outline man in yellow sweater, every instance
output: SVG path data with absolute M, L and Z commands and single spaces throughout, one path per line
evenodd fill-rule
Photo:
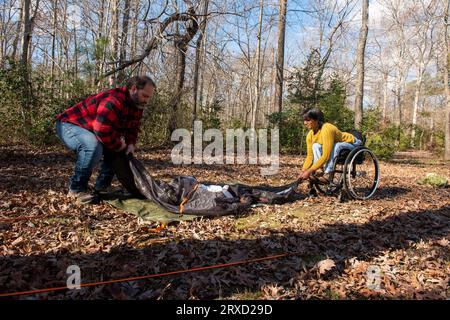
M 351 134 L 346 132 L 342 132 L 334 125 L 325 121 L 324 116 L 321 110 L 316 107 L 311 109 L 306 109 L 302 114 L 305 126 L 310 130 L 306 137 L 307 149 L 307 155 L 301 172 L 298 178 L 299 181 L 310 179 L 318 179 L 321 183 L 326 184 L 332 181 L 334 173 L 333 168 L 334 161 L 341 150 L 347 148 L 352 149 L 363 143 Z M 317 170 L 324 167 L 324 175 L 317 178 L 314 174 Z

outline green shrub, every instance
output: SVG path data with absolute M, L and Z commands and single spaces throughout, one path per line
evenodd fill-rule
M 324 92 L 321 96 L 319 102 L 318 106 L 324 114 L 325 120 L 332 123 L 338 127 L 342 131 L 348 131 L 354 128 L 354 112 L 348 108 L 345 104 L 346 98 L 346 93 L 344 85 L 342 81 L 338 79 L 332 79 L 330 85 Z
M 421 185 L 425 185 L 423 184 L 430 185 L 436 187 L 446 187 L 448 184 L 448 180 L 446 177 L 438 175 L 439 174 L 433 173 L 428 173 L 425 178 L 421 179 L 420 179 L 416 182 Z
M 24 69 L 15 60 L 9 60 L 5 62 L 5 67 L 0 70 L 0 92 L 2 93 L 0 96 L 0 115 L 2 123 L 2 129 L 0 132 L 0 141 L 5 142 L 13 143 L 23 140 L 25 133 L 23 126 L 26 114 L 22 108 L 24 101 L 23 89 L 26 84 L 24 78 Z
M 215 99 L 212 103 L 201 109 L 199 113 L 199 120 L 201 120 L 203 129 L 204 130 L 215 128 L 216 129 L 220 129 L 221 125 L 221 121 L 220 118 L 223 108 L 222 102 L 224 102 L 220 99 Z
M 268 115 L 269 127 L 274 128 L 272 127 L 278 126 L 279 130 L 280 148 L 280 152 L 295 153 L 304 153 L 306 149 L 306 144 L 305 139 L 308 131 L 304 126 L 298 107 L 290 107 L 280 112 L 278 112 Z
M 56 115 L 77 102 L 89 92 L 90 88 L 84 81 L 78 79 L 74 79 L 69 75 L 59 79 L 52 78 L 46 74 L 45 70 L 37 70 L 30 75 L 31 91 L 31 96 L 24 95 L 24 88 L 28 86 L 25 80 L 25 71 L 21 64 L 13 60 L 9 60 L 6 64 L 6 68 L 0 70 L 0 91 L 3 93 L 0 96 L 0 119 L 4 125 L 4 129 L 0 133 L 0 141 L 8 143 L 27 142 L 34 144 L 53 144 L 56 140 L 54 129 Z M 23 104 L 28 101 L 29 108 L 24 111 Z M 28 120 L 30 125 L 27 125 Z
M 372 133 L 366 136 L 366 146 L 374 152 L 379 158 L 384 159 L 390 159 L 396 151 L 395 141 L 389 139 L 385 139 L 383 135 L 379 133 Z
M 245 131 L 248 129 L 244 122 L 242 118 L 233 118 L 225 124 L 225 129 L 242 129 Z
M 280 130 L 280 135 L 281 151 L 284 152 L 304 153 L 306 150 L 306 143 L 305 141 L 308 130 L 304 127 L 301 115 L 302 107 L 294 105 L 286 108 L 285 110 L 268 115 L 268 119 L 271 126 L 277 125 Z M 347 131 L 353 129 L 354 113 L 345 106 L 346 94 L 343 82 L 336 78 L 331 80 L 329 87 L 324 89 L 318 97 L 318 103 L 317 107 L 323 111 L 326 121 L 335 124 L 341 131 Z M 299 102 L 299 98 L 292 94 L 291 99 L 291 103 Z
M 363 133 L 368 134 L 381 131 L 380 130 L 380 125 L 382 122 L 382 115 L 380 111 L 376 108 L 372 108 L 364 110 L 361 129 Z
M 150 106 L 146 108 L 143 115 L 139 137 L 140 144 L 152 146 L 157 146 L 170 140 L 168 129 L 169 122 L 171 118 L 171 112 L 169 105 L 170 97 L 162 92 L 156 92 L 151 101 Z

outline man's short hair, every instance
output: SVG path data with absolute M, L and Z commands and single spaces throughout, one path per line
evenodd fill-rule
M 142 89 L 148 84 L 149 84 L 155 89 L 156 89 L 156 85 L 155 83 L 150 77 L 146 76 L 136 76 L 129 78 L 126 84 L 127 89 L 129 90 L 135 85 L 138 90 Z

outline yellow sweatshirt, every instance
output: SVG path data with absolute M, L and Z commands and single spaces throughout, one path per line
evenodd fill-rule
M 345 132 L 341 132 L 337 127 L 330 123 L 324 123 L 321 129 L 314 133 L 313 130 L 310 130 L 306 138 L 307 148 L 307 155 L 303 167 L 304 170 L 311 168 L 315 171 L 320 168 L 330 159 L 334 144 L 338 142 L 343 142 L 354 143 L 354 137 L 352 134 Z M 322 144 L 322 155 L 318 161 L 313 164 L 313 160 L 314 160 L 312 147 L 314 143 Z

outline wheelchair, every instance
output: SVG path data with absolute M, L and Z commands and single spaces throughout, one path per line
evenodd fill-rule
M 333 180 L 328 184 L 322 184 L 317 181 L 311 182 L 311 194 L 316 195 L 317 193 L 328 195 L 337 196 L 342 201 L 349 198 L 360 200 L 365 200 L 371 198 L 377 190 L 380 180 L 379 165 L 378 160 L 374 153 L 368 148 L 364 146 L 365 142 L 365 137 L 361 134 L 357 132 L 352 132 L 355 136 L 363 142 L 363 144 L 352 149 L 343 149 L 335 159 L 333 166 L 334 174 Z

